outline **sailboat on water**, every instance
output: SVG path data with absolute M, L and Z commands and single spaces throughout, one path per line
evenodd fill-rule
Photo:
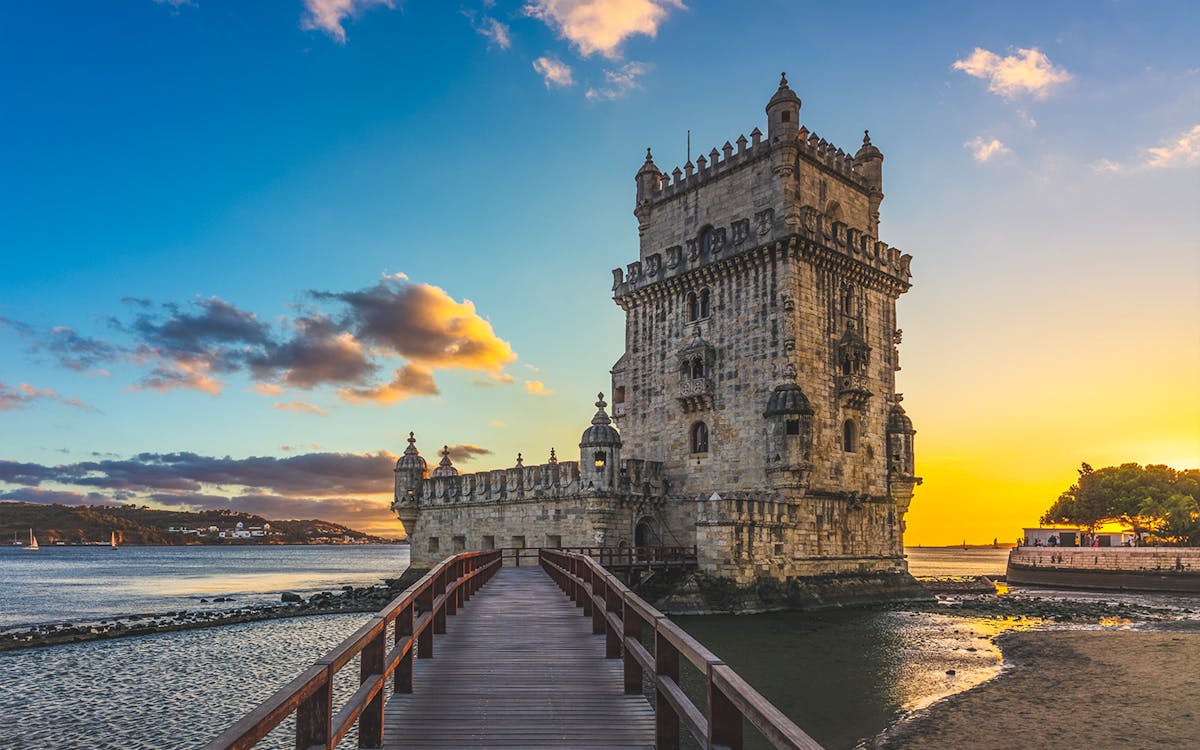
M 31 527 L 29 531 L 30 540 L 29 544 L 22 549 L 28 550 L 35 551 L 40 549 L 38 543 L 37 539 L 33 532 Z
M 112 531 L 111 537 L 110 548 L 114 550 L 118 549 L 118 540 L 117 535 L 115 531 Z

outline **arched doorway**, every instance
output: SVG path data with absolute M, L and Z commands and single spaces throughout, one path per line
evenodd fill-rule
M 638 520 L 635 526 L 634 539 L 634 547 L 649 547 L 658 545 L 658 536 L 656 532 L 654 518 L 647 516 Z

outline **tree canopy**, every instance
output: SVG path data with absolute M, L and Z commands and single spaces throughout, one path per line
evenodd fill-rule
M 1136 533 L 1146 532 L 1163 543 L 1200 547 L 1200 469 L 1179 471 L 1164 465 L 1142 465 L 1131 463 L 1097 469 L 1082 462 L 1077 482 L 1059 496 L 1040 520 L 1044 523 L 1065 523 L 1095 528 L 1104 522 L 1118 522 L 1126 524 Z

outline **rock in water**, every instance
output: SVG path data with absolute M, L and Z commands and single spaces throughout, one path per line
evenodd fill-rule
M 283 592 L 281 596 L 281 601 L 285 603 L 299 603 L 303 601 L 303 598 L 299 595 L 293 592 Z

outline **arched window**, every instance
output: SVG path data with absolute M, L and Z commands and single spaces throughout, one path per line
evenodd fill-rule
M 700 310 L 697 295 L 693 292 L 688 292 L 686 299 L 689 323 L 691 321 L 695 321 L 700 317 L 699 310 Z
M 703 229 L 699 238 L 700 253 L 707 254 L 711 252 L 713 234 L 713 228 L 710 226 Z
M 698 357 L 693 359 L 691 363 L 690 374 L 692 379 L 699 379 L 705 377 L 704 360 Z
M 850 285 L 844 285 L 841 290 L 841 312 L 845 315 L 854 315 L 854 288 Z
M 710 292 L 708 288 L 701 290 L 699 297 L 699 319 L 708 318 L 710 314 Z
M 708 429 L 704 422 L 697 422 L 691 427 L 690 437 L 691 453 L 704 453 L 708 452 L 708 444 L 709 440 Z
M 858 435 L 857 426 L 853 420 L 846 420 L 843 424 L 843 451 L 850 453 L 856 452 Z

